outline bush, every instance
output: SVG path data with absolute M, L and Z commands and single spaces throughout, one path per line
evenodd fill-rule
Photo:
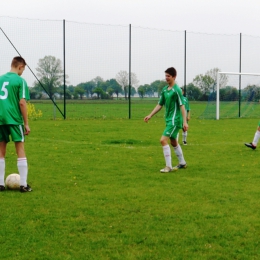
M 42 117 L 42 111 L 38 109 L 37 111 L 35 108 L 35 107 L 32 103 L 28 102 L 27 105 L 27 114 L 29 119 L 35 120 L 41 117 Z

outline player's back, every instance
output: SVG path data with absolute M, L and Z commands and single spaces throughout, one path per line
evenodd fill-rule
M 26 86 L 26 82 L 17 74 L 12 72 L 8 72 L 0 77 L 0 123 L 1 125 L 10 124 L 18 125 L 23 123 L 23 122 L 20 110 L 19 101 L 21 97 L 25 96 Z

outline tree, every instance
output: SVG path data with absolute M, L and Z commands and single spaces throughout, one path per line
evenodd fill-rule
M 30 98 L 33 99 L 41 99 L 43 90 L 38 86 L 33 86 L 35 87 L 31 87 L 29 88 L 30 94 Z
M 86 92 L 86 96 L 88 97 L 91 96 L 92 98 L 93 91 L 96 86 L 96 84 L 92 79 L 91 81 L 83 83 L 78 84 L 78 86 L 82 87 L 85 91 Z
M 132 72 L 131 73 L 131 86 L 135 88 L 138 88 L 139 81 L 136 74 Z
M 247 87 L 243 89 L 241 94 L 243 102 L 244 101 L 250 102 L 254 101 L 255 103 L 255 101 L 259 102 L 260 98 L 260 87 L 257 85 L 248 85 Z
M 95 84 L 97 86 L 99 82 L 104 82 L 103 78 L 99 76 L 96 77 L 92 80 Z
M 36 74 L 39 78 L 39 80 L 51 98 L 55 92 L 56 94 L 56 88 L 63 84 L 62 83 L 64 75 L 64 71 L 62 69 L 61 60 L 57 59 L 53 56 L 46 56 L 42 59 L 39 59 L 38 66 L 36 69 L 38 73 Z M 40 85 L 37 81 L 34 85 L 38 86 Z
M 81 98 L 82 100 L 85 93 L 85 90 L 81 87 L 83 86 L 78 86 L 76 87 L 75 88 L 74 93 L 80 96 L 80 100 Z
M 111 97 L 113 96 L 114 91 L 112 87 L 108 87 L 107 90 L 108 95 Z
M 219 68 L 215 68 L 208 71 L 207 71 L 205 75 L 201 74 L 197 75 L 193 80 L 193 82 L 195 86 L 201 89 L 202 93 L 204 96 L 208 96 L 211 92 L 215 92 L 216 91 L 217 79 L 218 72 L 220 72 L 220 70 Z M 220 88 L 221 88 L 225 87 L 228 81 L 228 76 L 224 74 L 220 74 L 219 77 L 219 82 Z
M 101 88 L 95 88 L 93 91 L 93 93 L 96 93 L 98 98 L 98 99 L 102 97 L 100 96 L 105 93 L 104 92 Z
M 202 95 L 201 91 L 198 87 L 194 86 L 194 84 L 193 83 L 189 83 L 186 87 L 186 95 L 190 101 L 193 100 L 200 100 L 201 95 Z
M 135 88 L 135 87 L 132 86 L 131 89 L 131 96 L 134 96 L 137 92 Z
M 145 94 L 145 84 L 143 87 L 142 85 L 137 89 L 138 95 L 142 98 L 144 98 Z
M 155 92 L 159 93 L 159 87 L 162 81 L 161 80 L 157 80 L 153 82 L 150 84 L 150 85 L 153 92 L 154 93 Z M 167 84 L 164 80 L 165 86 Z
M 122 88 L 125 94 L 125 99 L 127 99 L 127 90 L 129 79 L 129 77 L 127 71 L 119 71 L 117 75 L 116 76 L 116 81 L 117 81 L 119 85 L 121 85 Z
M 118 84 L 122 86 L 125 95 L 125 99 L 127 99 L 129 91 L 129 75 L 127 71 L 119 71 L 117 75 L 116 76 L 116 80 L 118 83 Z M 138 87 L 138 84 L 139 82 L 135 73 L 131 73 L 131 86 L 132 86 L 136 88 Z
M 104 92 L 106 92 L 108 87 L 109 87 L 109 82 L 105 81 L 107 82 L 101 81 L 100 80 L 97 84 L 97 88 L 101 88 Z
M 107 81 L 109 84 L 109 88 L 112 88 L 113 89 L 113 93 L 111 94 L 115 93 L 117 97 L 118 100 L 118 98 L 119 93 L 122 93 L 122 89 L 121 85 L 119 85 L 117 81 L 115 80 L 117 79 L 111 79 Z M 108 89 L 107 90 L 108 92 Z
M 236 87 L 227 86 L 227 87 L 220 89 L 219 95 L 219 99 L 222 101 L 234 101 L 238 100 L 239 94 L 238 89 L 234 88 Z
M 197 75 L 193 80 L 194 85 L 200 89 L 202 93 L 202 94 L 209 95 L 210 91 L 213 89 L 214 79 L 207 75 L 199 74 L 201 75 Z
M 161 92 L 164 86 L 165 87 L 167 84 L 167 82 L 163 80 L 162 79 L 158 85 L 158 91 L 157 89 L 158 94 L 158 98 L 159 97 Z
M 210 76 L 214 81 L 215 83 L 216 84 L 212 87 L 216 87 L 217 81 L 217 76 L 219 71 L 220 73 L 220 69 L 218 68 L 214 68 L 206 72 L 206 75 Z M 219 74 L 219 84 L 220 88 L 221 88 L 225 87 L 228 81 L 228 76 L 225 74 Z M 215 89 L 213 89 L 213 92 L 217 90 Z

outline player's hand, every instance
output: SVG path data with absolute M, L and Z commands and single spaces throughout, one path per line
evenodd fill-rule
M 30 133 L 30 129 L 29 125 L 24 125 L 25 130 L 24 134 L 27 135 Z
M 145 117 L 144 120 L 146 123 L 151 119 L 151 116 L 149 115 Z
M 183 125 L 183 130 L 185 133 L 188 129 L 188 125 L 189 124 L 185 123 Z

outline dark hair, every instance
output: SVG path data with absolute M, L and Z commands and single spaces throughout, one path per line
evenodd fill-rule
M 171 67 L 169 68 L 164 72 L 170 74 L 171 76 L 176 77 L 177 76 L 177 72 L 175 68 Z
M 18 56 L 17 56 L 15 57 L 14 57 L 12 61 L 11 66 L 16 68 L 21 64 L 25 66 L 27 65 L 25 61 L 22 57 Z

